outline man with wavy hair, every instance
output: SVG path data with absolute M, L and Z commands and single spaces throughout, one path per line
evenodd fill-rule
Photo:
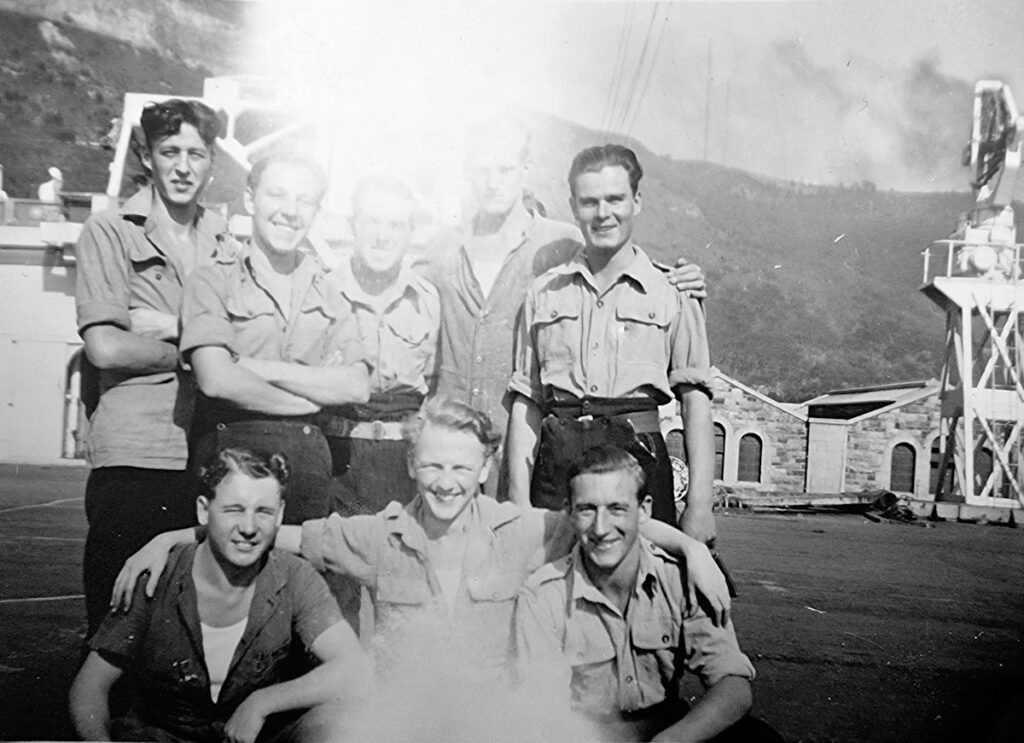
M 191 382 L 178 368 L 178 314 L 184 281 L 196 266 L 210 261 L 217 247 L 216 236 L 224 229 L 223 219 L 198 204 L 213 166 L 215 140 L 222 126 L 215 112 L 201 102 L 172 99 L 144 107 L 140 123 L 145 140 L 141 158 L 153 184 L 142 189 L 118 209 L 95 214 L 86 223 L 78 242 L 76 299 L 78 330 L 85 344 L 84 371 L 88 419 L 84 453 L 91 470 L 86 488 L 85 505 L 89 528 L 82 565 L 90 635 L 105 615 L 113 581 L 125 559 L 157 533 L 193 523 L 192 487 L 187 468 L 187 438 L 193 403 Z
M 282 519 L 289 467 L 281 454 L 263 455 L 244 449 L 226 449 L 216 453 L 203 469 L 196 513 L 206 535 L 202 542 L 174 549 L 152 601 L 139 595 L 128 613 L 110 615 L 90 641 L 90 652 L 71 689 L 70 707 L 76 730 L 86 740 L 144 740 L 239 741 L 300 739 L 315 726 L 317 714 L 333 719 L 341 710 L 321 707 L 341 703 L 365 685 L 370 668 L 350 627 L 344 621 L 323 579 L 303 560 L 271 549 Z M 125 673 L 132 679 L 132 704 L 127 716 L 111 720 L 108 700 L 111 687 Z M 321 663 L 303 674 L 304 652 L 303 647 Z M 299 722 L 300 712 L 317 707 L 315 715 Z

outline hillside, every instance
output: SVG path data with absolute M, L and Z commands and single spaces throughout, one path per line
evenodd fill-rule
M 921 251 L 934 240 L 948 236 L 971 200 L 969 193 L 909 194 L 877 191 L 868 183 L 847 187 L 820 187 L 773 181 L 708 163 L 675 161 L 655 155 L 633 141 L 647 172 L 643 183 L 644 213 L 639 219 L 639 242 L 664 261 L 682 254 L 704 266 L 712 285 L 707 307 L 714 362 L 726 372 L 782 400 L 801 400 L 831 388 L 938 376 L 941 361 L 944 319 L 917 291 L 921 276 Z M 52 163 L 63 169 L 68 191 L 103 191 L 111 155 L 96 144 L 120 110 L 122 93 L 129 90 L 198 95 L 206 76 L 230 71 L 222 54 L 202 56 L 210 42 L 181 20 L 183 7 L 197 3 L 180 0 L 147 17 L 140 2 L 125 3 L 125 41 L 95 32 L 108 16 L 72 14 L 67 8 L 106 7 L 110 4 L 47 0 L 45 20 L 5 10 L 12 2 L 0 0 L 0 161 L 5 167 L 5 189 L 11 196 L 30 196 Z M 532 186 L 553 217 L 569 219 L 564 178 L 572 153 L 597 142 L 597 134 L 571 123 L 535 114 L 528 121 L 534 133 Z M 143 43 L 147 29 L 166 44 Z M 232 20 L 220 17 L 211 27 L 212 33 Z M 173 38 L 191 34 L 187 44 Z M 232 179 L 218 177 L 220 189 Z M 219 192 L 210 198 L 229 201 Z

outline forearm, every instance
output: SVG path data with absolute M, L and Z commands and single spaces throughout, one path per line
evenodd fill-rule
M 713 513 L 713 489 L 714 443 L 710 401 L 704 393 L 696 389 L 691 389 L 681 393 L 680 398 L 684 428 L 684 442 L 686 447 L 690 481 L 685 510 L 680 521 L 680 527 L 690 535 L 711 545 L 716 537 Z
M 699 741 L 710 740 L 744 717 L 752 706 L 752 691 L 748 680 L 737 676 L 727 676 L 708 689 L 702 697 L 681 720 L 655 736 L 654 741 Z
M 98 325 L 87 328 L 83 334 L 86 355 L 90 362 L 98 369 L 138 375 L 176 370 L 178 364 L 178 352 L 175 344 L 154 338 L 148 337 L 111 325 Z
M 354 365 L 317 367 L 281 361 L 241 358 L 237 363 L 273 386 L 322 406 L 365 402 L 369 399 L 370 389 L 369 377 L 365 365 L 360 363 Z
M 308 415 L 319 411 L 320 406 L 304 398 L 270 384 L 243 366 L 232 361 L 225 348 L 204 347 L 193 351 L 192 361 L 197 383 L 201 391 L 210 398 L 227 402 L 241 409 L 272 415 L 287 416 Z
M 670 554 L 691 560 L 695 555 L 706 553 L 708 549 L 703 543 L 669 524 L 651 518 L 640 525 L 640 533 L 647 539 Z
M 94 689 L 83 689 L 81 685 L 77 683 L 72 686 L 69 696 L 69 710 L 75 732 L 81 740 L 90 741 L 111 741 L 109 706 L 106 696 L 99 693 Z
M 539 444 L 542 414 L 538 405 L 530 398 L 517 394 L 510 413 L 507 436 L 507 458 L 509 469 L 509 498 L 518 505 L 525 508 L 530 506 L 530 484 Z

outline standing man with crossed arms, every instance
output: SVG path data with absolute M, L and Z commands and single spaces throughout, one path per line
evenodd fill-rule
M 94 397 L 87 405 L 86 459 L 91 469 L 86 487 L 85 506 L 89 526 L 83 562 L 83 575 L 90 636 L 97 629 L 107 610 L 112 585 L 123 561 L 157 533 L 194 522 L 191 480 L 187 468 L 187 439 L 193 404 L 191 380 L 178 369 L 178 313 L 185 279 L 197 265 L 208 263 L 217 249 L 216 235 L 224 229 L 222 218 L 202 208 L 198 202 L 210 176 L 220 123 L 214 111 L 200 102 L 173 99 L 144 107 L 140 124 L 146 141 L 141 160 L 152 177 L 152 186 L 142 189 L 119 209 L 95 214 L 85 224 L 76 249 L 77 269 L 76 305 L 79 332 L 84 340 L 86 381 Z
M 226 250 L 219 253 L 214 264 L 198 270 L 187 284 L 182 307 L 182 356 L 193 367 L 201 394 L 197 402 L 194 459 L 200 463 L 218 449 L 240 446 L 283 453 L 291 464 L 293 496 L 286 502 L 285 524 L 327 515 L 332 457 L 322 433 L 313 420 L 323 406 L 366 401 L 370 390 L 365 356 L 352 309 L 339 293 L 305 239 L 326 191 L 326 176 L 318 164 L 299 152 L 278 152 L 253 164 L 243 202 L 253 218 L 253 238 L 242 244 L 225 237 Z

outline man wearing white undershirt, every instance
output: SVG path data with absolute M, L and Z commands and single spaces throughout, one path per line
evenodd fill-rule
M 152 600 L 139 593 L 128 612 L 108 616 L 90 642 L 91 651 L 71 688 L 70 706 L 77 733 L 86 740 L 175 740 L 208 741 L 303 740 L 324 723 L 316 717 L 336 718 L 338 710 L 328 706 L 350 701 L 369 676 L 369 664 L 350 627 L 344 621 L 322 578 L 303 560 L 271 549 L 283 516 L 282 488 L 287 481 L 287 465 L 282 455 L 261 456 L 241 448 L 221 450 L 203 471 L 197 511 L 199 522 L 207 528 L 205 541 L 174 549 Z M 110 720 L 109 691 L 124 673 L 130 673 L 133 701 L 127 716 Z M 304 655 L 302 646 L 321 663 L 303 674 Z

